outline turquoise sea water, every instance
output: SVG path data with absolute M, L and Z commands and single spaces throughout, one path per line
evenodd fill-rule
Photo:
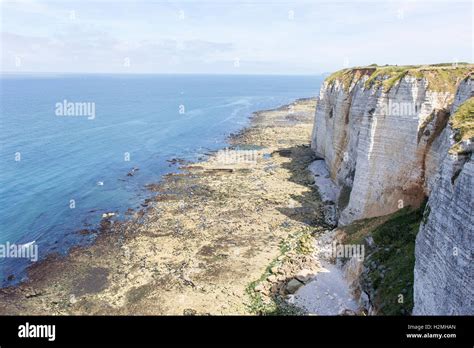
M 158 182 L 163 174 L 177 169 L 166 160 L 179 157 L 193 161 L 207 152 L 225 147 L 228 134 L 243 129 L 253 111 L 272 108 L 288 103 L 297 98 L 316 96 L 323 78 L 319 76 L 155 75 L 3 75 L 0 79 L 0 244 L 11 243 L 22 244 L 36 241 L 40 259 L 52 252 L 65 252 L 73 245 L 87 241 L 76 231 L 96 226 L 104 212 L 117 211 L 121 216 L 129 208 L 137 208 L 148 193 L 144 186 L 148 183 Z M 17 258 L 0 258 L 0 280 L 3 285 L 10 283 L 5 280 L 11 274 L 15 274 L 14 282 L 21 280 L 30 261 Z M 60 116 L 56 114 L 57 104 L 65 101 L 76 103 L 94 103 L 95 118 L 84 116 Z M 139 168 L 132 177 L 126 175 L 133 167 Z M 76 206 L 71 210 L 71 199 Z

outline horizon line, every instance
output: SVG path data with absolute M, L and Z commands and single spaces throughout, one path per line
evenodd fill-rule
M 209 75 L 222 76 L 226 75 L 239 76 L 320 76 L 332 73 L 331 72 L 313 73 L 244 73 L 230 73 L 194 72 L 46 72 L 24 71 L 0 71 L 0 75 Z

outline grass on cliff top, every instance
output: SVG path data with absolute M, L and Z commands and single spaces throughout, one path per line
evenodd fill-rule
M 474 65 L 467 63 L 458 63 L 457 66 L 447 63 L 430 65 L 420 65 L 394 66 L 390 65 L 382 66 L 378 66 L 375 64 L 365 67 L 357 67 L 345 69 L 335 72 L 326 79 L 326 83 L 330 84 L 337 80 L 341 82 L 346 93 L 353 83 L 366 76 L 367 78 L 364 84 L 364 88 L 369 88 L 381 86 L 386 94 L 403 78 L 408 75 L 420 79 L 424 78 L 428 83 L 428 89 L 435 92 L 444 91 L 454 93 L 458 82 L 474 71 Z
M 455 140 L 458 142 L 453 148 L 457 146 L 459 142 L 474 138 L 474 97 L 471 97 L 461 105 L 451 118 L 450 122 L 453 129 L 456 130 Z
M 413 285 L 414 277 L 413 273 L 415 261 L 415 240 L 423 217 L 424 205 L 416 209 L 407 207 L 387 216 L 357 221 L 343 228 L 347 235 L 343 243 L 352 244 L 365 243 L 366 254 L 363 262 L 365 270 L 362 275 L 360 281 L 364 290 L 369 291 L 371 300 L 378 310 L 378 314 L 385 315 L 409 315 L 413 307 Z M 373 237 L 374 245 L 370 247 L 366 241 L 369 236 Z

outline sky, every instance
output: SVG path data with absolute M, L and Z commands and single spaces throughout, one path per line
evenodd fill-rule
M 161 0 L 81 0 L 0 0 L 0 44 L 0 72 L 138 73 L 205 73 L 228 74 L 318 74 L 338 70 L 345 67 L 378 64 L 424 64 L 446 62 L 472 62 L 474 57 L 473 1 L 431 0 L 395 0 L 337 1 L 237 0 L 224 1 L 212 0 L 167 1 Z

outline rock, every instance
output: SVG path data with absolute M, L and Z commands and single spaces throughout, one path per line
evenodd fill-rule
M 110 218 L 116 215 L 115 213 L 111 212 L 107 213 L 103 213 L 102 215 L 102 218 Z
M 314 272 L 311 271 L 307 269 L 303 269 L 296 274 L 295 278 L 299 281 L 305 284 L 309 282 L 315 275 Z
M 355 316 L 358 314 L 354 311 L 349 309 L 342 309 L 339 313 L 338 315 L 345 316 Z
M 288 294 L 294 294 L 302 285 L 303 287 L 303 283 L 302 283 L 296 279 L 293 279 L 289 281 L 285 289 Z
M 276 283 L 275 283 L 271 286 L 270 290 L 270 293 L 274 294 L 279 293 L 280 289 L 281 289 L 281 285 L 280 285 Z
M 272 267 L 270 271 L 272 272 L 270 273 L 276 274 L 278 273 L 279 269 L 277 266 L 273 266 L 275 267 Z
M 28 298 L 36 297 L 42 295 L 42 292 L 34 289 L 28 289 L 26 293 L 25 292 L 25 297 Z
M 280 149 L 275 151 L 271 154 L 277 153 L 281 156 L 286 157 L 290 157 L 292 153 L 292 150 L 290 149 Z
M 193 309 L 189 308 L 183 310 L 183 315 L 189 316 L 193 316 L 197 314 L 197 311 Z
M 277 281 L 277 279 L 276 275 L 271 275 L 266 279 L 270 282 L 273 283 Z
M 137 171 L 140 169 L 136 167 L 133 167 L 130 172 L 127 173 L 127 176 L 134 176 L 136 171 Z

